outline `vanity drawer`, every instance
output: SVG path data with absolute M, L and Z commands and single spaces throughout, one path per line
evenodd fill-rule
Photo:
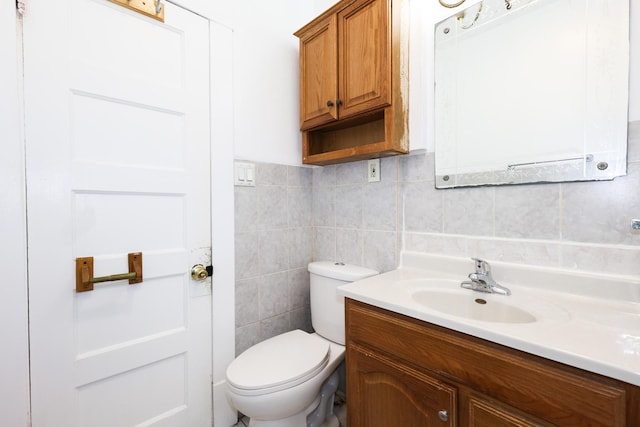
M 456 385 L 469 388 L 555 425 L 566 426 L 625 426 L 627 418 L 638 421 L 638 408 L 628 408 L 629 404 L 638 405 L 638 389 L 630 385 L 516 350 L 349 299 L 347 299 L 346 308 L 347 347 L 355 344 L 402 360 L 406 363 Z M 632 390 L 632 395 L 627 397 L 627 390 Z

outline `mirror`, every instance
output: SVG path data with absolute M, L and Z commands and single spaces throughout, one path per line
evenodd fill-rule
M 483 0 L 437 24 L 435 36 L 435 153 L 436 188 L 466 186 L 595 180 L 608 180 L 626 174 L 626 166 L 629 54 L 629 3 L 621 0 Z

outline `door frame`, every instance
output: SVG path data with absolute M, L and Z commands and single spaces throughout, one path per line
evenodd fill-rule
M 211 145 L 211 172 L 212 261 L 214 272 L 212 279 L 212 330 L 213 416 L 214 426 L 226 426 L 235 424 L 237 420 L 237 413 L 229 404 L 225 393 L 226 369 L 235 357 L 235 236 L 234 213 L 234 177 L 233 86 L 232 66 L 233 50 L 233 30 L 210 20 L 210 53 Z
M 0 145 L 0 193 L 1 209 L 0 234 L 2 238 L 0 249 L 0 269 L 3 275 L 0 291 L 0 334 L 3 338 L 3 362 L 0 366 L 0 377 L 3 383 L 0 389 L 0 411 L 5 424 L 15 426 L 28 426 L 30 422 L 28 332 L 28 297 L 27 280 L 25 168 L 22 106 L 21 39 L 21 20 L 18 16 L 14 2 L 3 2 L 0 6 L 0 63 L 5 64 L 0 72 L 0 128 L 5 142 Z

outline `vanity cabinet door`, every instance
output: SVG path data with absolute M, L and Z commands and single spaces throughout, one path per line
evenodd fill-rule
M 349 427 L 428 426 L 456 426 L 456 406 L 457 392 L 455 388 L 390 358 L 357 346 L 350 346 L 347 350 L 348 371 L 347 376 L 347 387 L 349 399 L 348 420 Z
M 498 405 L 491 402 L 474 396 L 468 399 L 467 405 L 468 427 L 538 427 L 550 425 L 536 421 Z

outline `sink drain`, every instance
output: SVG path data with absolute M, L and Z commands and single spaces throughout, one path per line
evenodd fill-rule
M 476 301 L 475 302 L 479 304 L 487 304 L 487 301 L 483 299 L 479 298 L 478 298 L 474 300 Z

